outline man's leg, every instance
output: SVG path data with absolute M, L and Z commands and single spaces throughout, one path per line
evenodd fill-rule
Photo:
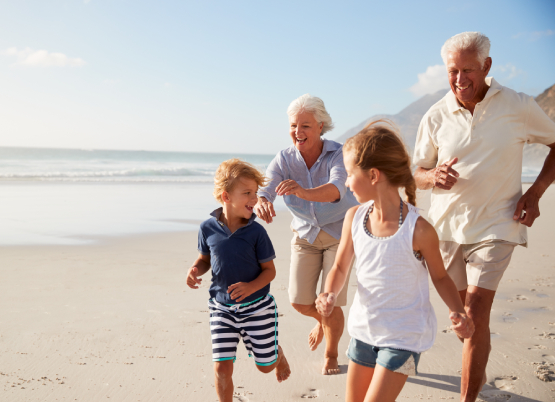
M 491 347 L 491 339 L 489 327 L 491 307 L 492 307 L 495 291 L 469 285 L 468 289 L 465 296 L 465 309 L 474 322 L 475 326 L 475 331 L 472 337 L 464 340 L 463 353 L 461 387 L 461 401 L 468 402 L 474 402 L 477 398 L 479 393 L 484 385 L 485 373 Z

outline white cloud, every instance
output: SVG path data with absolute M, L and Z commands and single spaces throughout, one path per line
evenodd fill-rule
M 169 88 L 171 87 L 171 84 L 168 82 L 167 81 L 164 85 L 164 87 Z
M 511 80 L 521 75 L 525 75 L 525 72 L 517 68 L 513 64 L 509 63 L 507 63 L 507 64 L 499 66 L 493 66 L 491 71 L 493 72 L 491 73 L 499 73 L 503 80 Z
M 535 41 L 540 39 L 543 37 L 555 35 L 555 31 L 550 29 L 543 31 L 526 32 L 522 32 L 512 36 L 515 39 L 522 37 L 528 38 L 531 41 Z
M 43 50 L 34 50 L 30 48 L 19 50 L 15 47 L 10 47 L 2 53 L 7 56 L 15 56 L 17 60 L 13 65 L 37 67 L 48 67 L 52 66 L 61 67 L 75 67 L 82 66 L 86 64 L 84 60 L 80 58 L 71 58 L 62 53 L 50 52 Z
M 416 96 L 420 97 L 427 94 L 434 93 L 442 89 L 449 87 L 446 69 L 445 65 L 436 65 L 427 67 L 426 72 L 418 74 L 418 82 L 408 89 Z

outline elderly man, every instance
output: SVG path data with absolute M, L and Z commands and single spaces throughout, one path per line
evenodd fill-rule
M 531 226 L 539 214 L 538 202 L 547 188 L 555 179 L 555 123 L 549 119 L 532 98 L 502 86 L 492 78 L 486 78 L 493 62 L 489 56 L 490 42 L 486 36 L 477 32 L 465 32 L 446 40 L 441 52 L 447 70 L 451 91 L 427 112 L 420 124 L 414 154 L 414 162 L 418 167 L 415 173 L 417 185 L 421 190 L 433 188 L 429 216 L 441 240 L 440 247 L 446 268 L 457 286 L 462 300 L 476 327 L 474 335 L 464 341 L 461 387 L 461 401 L 475 401 L 486 380 L 485 370 L 491 348 L 489 326 L 490 312 L 496 290 L 503 274 L 509 263 L 515 246 L 527 244 L 526 226 Z M 542 143 L 551 148 L 536 182 L 522 195 L 521 176 L 523 147 L 525 143 Z

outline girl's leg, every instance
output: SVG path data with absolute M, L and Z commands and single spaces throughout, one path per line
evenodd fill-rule
M 363 402 L 366 395 L 367 395 L 375 370 L 376 369 L 357 364 L 350 359 L 348 368 L 347 379 L 346 394 L 345 398 L 346 402 Z
M 233 392 L 234 388 L 232 379 L 233 369 L 233 360 L 227 360 L 223 361 L 219 361 L 214 363 L 215 380 L 215 386 L 218 397 L 220 402 L 232 402 L 233 398 Z
M 394 402 L 401 391 L 408 377 L 407 375 L 397 373 L 387 369 L 380 365 L 376 365 L 373 377 L 363 402 Z

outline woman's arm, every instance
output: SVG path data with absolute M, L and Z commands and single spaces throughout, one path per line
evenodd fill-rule
M 307 201 L 318 202 L 332 202 L 337 201 L 340 197 L 340 193 L 337 187 L 333 183 L 328 183 L 318 187 L 310 189 L 306 189 L 302 187 L 294 180 L 284 180 L 276 188 L 276 193 L 281 196 L 286 195 L 295 195 L 298 197 Z
M 336 296 L 343 288 L 354 258 L 354 249 L 351 231 L 352 223 L 355 213 L 360 206 L 356 206 L 349 209 L 346 214 L 343 225 L 340 243 L 333 267 L 328 275 L 324 288 L 325 292 L 320 294 L 316 301 L 316 307 L 319 313 L 323 316 L 329 316 L 333 310 L 335 304 Z
M 413 239 L 413 248 L 421 253 L 426 262 L 430 276 L 434 285 L 440 296 L 452 313 L 450 317 L 454 325 L 452 328 L 458 335 L 464 338 L 470 337 L 474 331 L 474 325 L 471 318 L 466 315 L 466 312 L 455 284 L 445 270 L 442 258 L 439 249 L 439 239 L 433 226 L 424 219 L 420 217 L 416 224 Z

